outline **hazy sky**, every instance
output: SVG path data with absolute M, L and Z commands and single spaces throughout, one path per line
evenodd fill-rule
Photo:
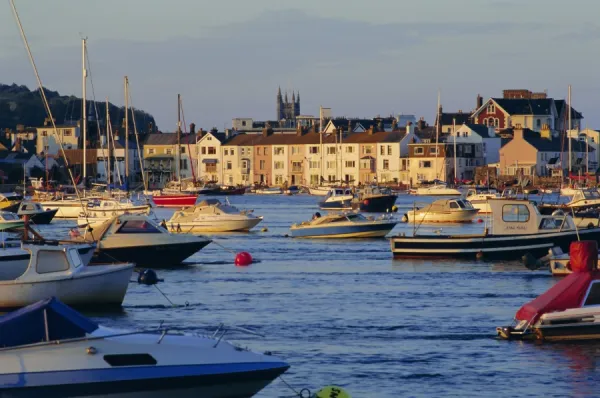
M 275 97 L 278 86 L 301 91 L 301 114 L 318 115 L 319 105 L 331 107 L 335 116 L 364 117 L 401 113 L 416 114 L 432 122 L 439 88 L 445 111 L 472 110 L 478 92 L 485 97 L 500 96 L 504 88 L 525 88 L 537 91 L 547 90 L 554 98 L 565 98 L 568 84 L 573 85 L 573 104 L 584 116 L 590 127 L 600 128 L 600 90 L 598 65 L 600 48 L 600 0 L 311 0 L 106 0 L 100 1 L 62 0 L 45 1 L 15 0 L 45 86 L 63 93 L 81 95 L 80 36 L 87 36 L 96 99 L 122 104 L 122 77 L 128 74 L 134 105 L 153 114 L 163 132 L 176 128 L 176 94 L 182 95 L 186 121 L 204 128 L 230 126 L 232 117 L 252 117 L 259 120 L 275 118 Z M 35 88 L 35 80 L 7 0 L 0 4 L 0 82 L 25 84 Z

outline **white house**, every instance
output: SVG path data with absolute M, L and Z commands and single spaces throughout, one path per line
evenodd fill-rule
M 41 127 L 37 127 L 36 153 L 42 153 L 42 152 L 54 155 L 59 154 L 59 139 L 56 137 L 54 129 L 52 125 L 48 125 Z M 59 137 L 64 149 L 78 149 L 78 142 L 80 135 L 80 129 L 79 124 L 75 125 L 56 125 Z
M 489 127 L 485 125 L 471 124 L 465 124 L 456 127 L 456 132 L 451 131 L 447 139 L 452 144 L 455 134 L 457 143 L 463 143 L 482 144 L 484 155 L 484 163 L 487 164 L 499 162 L 500 158 L 501 138 L 496 135 L 494 127 Z
M 224 182 L 223 173 L 222 144 L 226 138 L 224 133 L 219 133 L 215 130 L 204 133 L 202 136 L 196 143 L 198 156 L 197 159 L 197 171 L 199 179 L 205 181 Z

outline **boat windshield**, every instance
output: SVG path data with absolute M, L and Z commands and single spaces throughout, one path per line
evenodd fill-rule
M 584 191 L 584 198 L 587 199 L 600 199 L 600 194 L 595 190 L 587 190 L 589 191 Z
M 351 221 L 365 221 L 367 220 L 363 215 L 359 214 L 350 214 L 346 215 L 346 218 Z
M 0 218 L 5 221 L 9 221 L 20 220 L 20 219 L 17 214 L 8 212 L 3 212 L 2 214 L 1 212 Z
M 116 233 L 130 233 L 128 234 L 137 233 L 163 233 L 159 229 L 152 224 L 146 220 L 126 220 L 121 226 Z

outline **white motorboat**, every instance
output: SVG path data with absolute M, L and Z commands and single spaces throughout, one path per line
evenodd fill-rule
M 567 207 L 576 210 L 574 211 L 587 209 L 596 207 L 600 207 L 600 194 L 597 189 L 576 189 L 570 201 L 564 205 Z
M 309 194 L 315 196 L 327 196 L 330 191 L 332 187 L 328 186 L 317 186 L 313 187 L 307 187 Z
M 224 204 L 217 199 L 207 199 L 192 207 L 180 211 L 176 211 L 166 225 L 171 233 L 214 232 L 228 232 L 241 231 L 246 232 L 253 228 L 263 220 L 262 216 L 258 217 L 253 214 L 253 210 L 240 210 L 227 202 Z
M 407 222 L 444 223 L 457 223 L 472 222 L 477 215 L 479 210 L 474 208 L 469 201 L 461 199 L 441 199 L 435 201 L 431 204 L 423 207 L 408 211 L 403 217 L 403 221 Z
M 327 196 L 324 201 L 319 202 L 319 207 L 324 210 L 352 210 L 352 202 L 354 198 L 354 195 L 351 189 L 347 188 L 346 189 L 340 188 L 330 188 Z
M 497 199 L 503 197 L 494 190 L 491 190 L 479 192 L 474 189 L 469 189 L 466 195 L 466 200 L 468 200 L 475 209 L 479 210 L 479 214 L 487 214 L 491 213 L 491 209 L 488 203 L 489 199 Z
M 292 237 L 297 238 L 380 238 L 386 236 L 395 226 L 398 222 L 389 216 L 382 216 L 378 219 L 371 217 L 367 218 L 358 213 L 350 213 L 332 214 L 321 216 L 317 213 L 314 218 L 310 221 L 292 225 L 290 229 Z
M 67 245 L 44 241 L 26 241 L 17 248 L 0 249 L 0 308 L 14 308 L 26 306 L 49 297 L 55 296 L 69 305 L 78 306 L 120 306 L 125 295 L 134 266 L 134 264 L 107 264 L 91 267 L 87 266 L 91 258 L 87 253 L 93 253 L 93 244 L 71 244 Z M 85 257 L 80 256 L 80 249 L 86 253 Z
M 600 340 L 600 274 L 598 270 L 598 246 L 596 241 L 578 241 L 572 243 L 570 248 L 572 273 L 567 276 L 535 299 L 525 304 L 517 311 L 513 325 L 496 328 L 498 335 L 506 339 L 529 339 L 553 341 L 576 340 Z
M 414 195 L 425 196 L 458 196 L 463 195 L 461 191 L 455 188 L 450 188 L 445 184 L 441 183 L 437 183 L 437 184 L 421 187 L 415 189 L 411 189 L 410 193 Z
M 149 214 L 151 207 L 149 203 L 135 203 L 129 199 L 123 199 L 119 200 L 113 199 L 95 199 L 87 202 L 85 213 L 93 217 L 110 217 L 122 214 Z
M 572 186 L 564 186 L 566 187 L 561 187 L 559 192 L 561 196 L 574 196 L 581 188 L 576 187 Z
M 97 246 L 92 263 L 102 263 L 114 261 L 132 262 L 141 267 L 167 267 L 179 264 L 209 244 L 211 240 L 204 237 L 195 235 L 173 234 L 166 229 L 166 224 L 162 226 L 148 216 L 133 214 L 123 214 L 114 217 L 100 225 L 90 228 L 85 228 L 84 234 L 75 238 L 76 241 L 97 242 Z
M 277 187 L 267 187 L 263 188 L 258 188 L 253 190 L 253 193 L 261 195 L 275 195 L 282 194 L 282 192 L 281 188 Z
M 84 207 L 87 206 L 87 201 L 84 197 L 82 200 L 76 199 L 62 199 L 46 201 L 39 202 L 42 207 L 47 210 L 57 210 L 54 218 L 78 219 L 80 213 L 84 212 Z
M 245 329 L 228 326 L 220 326 L 213 336 L 186 335 L 159 328 L 136 331 L 113 330 L 101 326 L 52 297 L 21 309 L 0 318 L 0 395 L 10 397 L 85 397 L 89 396 L 143 398 L 179 397 L 183 398 L 202 397 L 221 398 L 252 397 L 289 368 L 287 363 L 271 355 L 255 353 L 226 341 L 223 337 L 230 330 L 254 333 Z

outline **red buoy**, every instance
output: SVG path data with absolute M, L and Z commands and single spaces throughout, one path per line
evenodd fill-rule
M 366 198 L 363 202 L 364 205 L 367 206 L 369 205 L 369 200 L 367 199 Z
M 241 252 L 236 254 L 235 258 L 235 262 L 234 262 L 236 266 L 247 266 L 253 263 L 253 259 L 249 252 Z
M 479 218 L 478 221 L 478 223 L 482 223 L 483 221 L 483 219 Z

